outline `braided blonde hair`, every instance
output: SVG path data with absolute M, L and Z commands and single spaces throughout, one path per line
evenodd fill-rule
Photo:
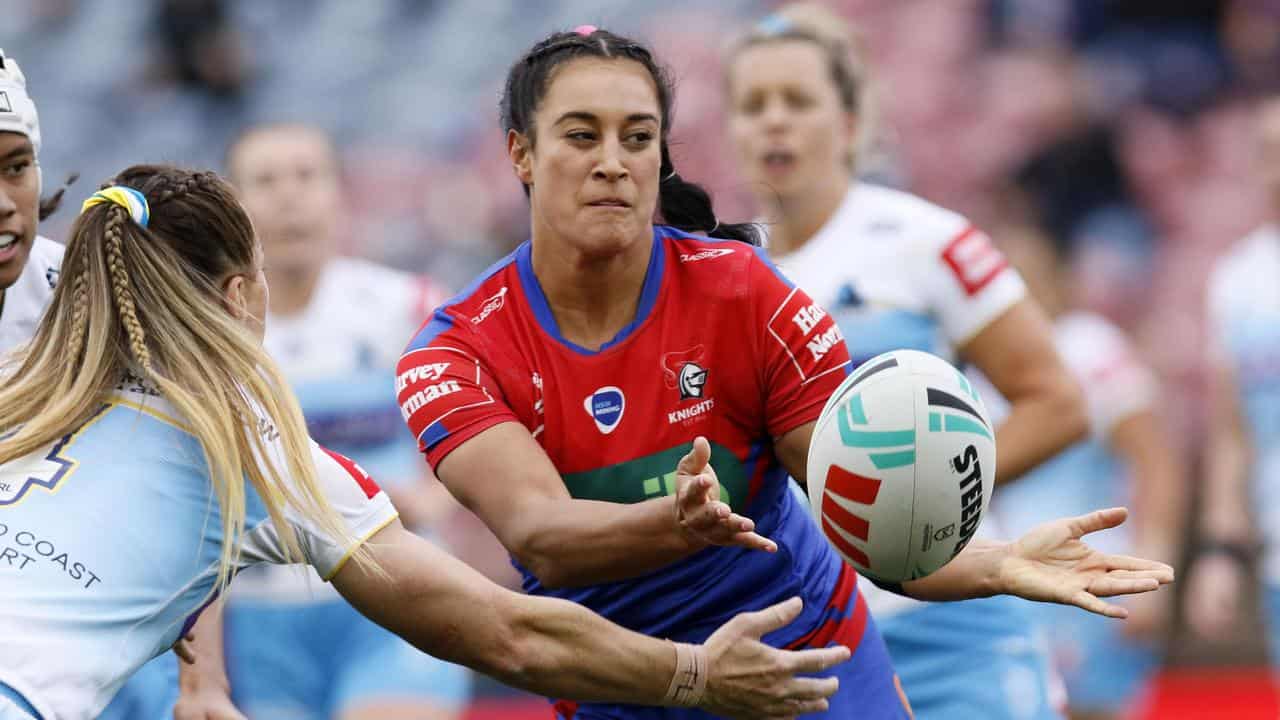
M 0 441 L 0 464 L 27 455 L 74 431 L 94 414 L 125 375 L 136 367 L 175 408 L 202 447 L 211 483 L 220 503 L 223 537 L 216 590 L 225 587 L 237 562 L 246 519 L 246 479 L 261 497 L 291 561 L 303 560 L 300 542 L 283 515 L 288 506 L 344 545 L 354 543 L 320 490 L 302 415 L 288 384 L 252 334 L 226 309 L 220 288 L 226 277 L 253 271 L 257 243 L 249 219 L 227 183 L 214 174 L 147 165 L 129 168 L 105 185 L 125 185 L 144 193 L 152 210 L 148 228 L 134 223 L 125 209 L 109 202 L 87 209 L 73 225 L 53 301 L 31 342 L 5 362 L 0 385 L 0 431 L 17 430 Z M 273 457 L 268 442 L 283 448 L 283 468 L 258 459 Z M 352 557 L 380 573 L 367 550 L 361 546 Z

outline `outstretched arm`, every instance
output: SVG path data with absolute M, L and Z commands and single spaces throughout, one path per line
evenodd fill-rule
M 1164 563 L 1127 556 L 1099 553 L 1082 541 L 1084 535 L 1120 525 L 1128 516 L 1125 508 L 1111 508 L 1072 518 L 1064 518 L 1040 525 L 1016 541 L 1008 543 L 975 540 L 947 565 L 927 577 L 902 584 L 903 594 L 922 600 L 958 600 L 1007 594 L 1031 600 L 1072 605 L 1109 617 L 1124 618 L 1129 613 L 1124 607 L 1106 602 L 1100 598 L 1153 591 L 1174 580 L 1174 570 Z
M 1129 513 L 1123 508 L 1113 508 L 1074 518 L 1064 518 L 1039 526 L 1015 542 L 1007 543 L 975 539 L 951 562 L 928 577 L 888 588 L 898 593 L 923 600 L 961 600 L 1007 593 L 1032 600 L 1078 605 L 1086 610 L 1113 617 L 1126 617 L 1126 608 L 1101 601 L 1101 597 L 1152 591 L 1173 580 L 1173 568 L 1161 562 L 1096 552 L 1081 540 L 1084 535 L 1122 524 Z M 811 422 L 777 439 L 776 452 L 790 474 L 805 483 L 808 449 L 814 426 Z
M 491 528 L 506 548 L 547 587 L 596 584 L 638 576 L 679 560 L 711 544 L 737 544 L 769 551 L 777 549 L 773 542 L 754 534 L 754 522 L 731 512 L 728 505 L 719 501 L 718 484 L 708 464 L 710 452 L 705 440 L 677 466 L 677 494 L 631 504 L 573 499 L 547 455 L 523 426 L 508 421 L 491 427 L 456 448 L 439 463 L 436 474 L 452 493 Z
M 788 717 L 826 709 L 826 699 L 838 686 L 834 679 L 795 678 L 795 672 L 815 672 L 848 659 L 848 650 L 840 647 L 796 652 L 779 651 L 757 642 L 760 634 L 791 622 L 801 609 L 798 599 L 755 613 L 744 614 L 727 623 L 703 645 L 678 650 L 672 643 L 629 632 L 571 602 L 520 595 L 500 588 L 449 555 L 404 530 L 396 521 L 367 541 L 373 556 L 386 572 L 383 576 L 349 563 L 334 578 L 335 587 L 361 612 L 429 654 L 470 666 L 511 685 L 554 697 L 580 700 L 644 704 L 679 704 L 671 692 L 681 653 L 695 653 L 705 669 L 705 691 L 696 705 L 710 712 L 737 717 Z

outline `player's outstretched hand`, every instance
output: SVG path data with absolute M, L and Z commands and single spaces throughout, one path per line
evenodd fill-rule
M 718 716 L 757 720 L 775 720 L 828 710 L 827 698 L 837 692 L 839 679 L 795 677 L 796 673 L 815 673 L 849 660 L 852 652 L 844 646 L 796 651 L 779 650 L 758 641 L 762 635 L 785 626 L 798 616 L 804 606 L 800 598 L 793 598 L 760 611 L 739 614 L 716 631 L 703 646 L 708 658 L 708 681 L 700 708 Z
M 778 550 L 775 542 L 754 532 L 755 526 L 752 520 L 732 512 L 730 506 L 720 500 L 718 477 L 710 464 L 710 446 L 705 437 L 695 438 L 691 451 L 681 459 L 676 468 L 676 521 L 682 532 L 689 538 L 698 542 L 715 545 L 735 545 L 772 552 Z
M 1004 592 L 1028 599 L 1074 605 L 1095 613 L 1115 618 L 1125 618 L 1129 612 L 1124 607 L 1106 602 L 1099 598 L 1153 591 L 1174 579 L 1173 567 L 1161 562 L 1122 555 L 1112 555 L 1096 551 L 1080 540 L 1084 535 L 1121 525 L 1127 517 L 1128 510 L 1121 507 L 1099 510 L 1081 516 L 1056 520 L 1038 526 L 1010 545 L 999 572 L 1001 586 Z

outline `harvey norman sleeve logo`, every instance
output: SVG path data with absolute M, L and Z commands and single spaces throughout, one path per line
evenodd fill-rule
M 438 398 L 460 391 L 462 386 L 455 379 L 438 382 L 450 365 L 446 362 L 438 362 L 411 367 L 396 377 L 396 391 L 398 396 L 415 383 L 430 382 L 434 383 L 414 392 L 401 402 L 402 417 L 407 421 L 417 411 Z
M 823 368 L 822 363 L 832 348 L 845 341 L 840 329 L 823 308 L 798 291 L 793 289 L 771 318 L 768 327 L 769 333 L 783 347 L 804 383 L 844 365 Z

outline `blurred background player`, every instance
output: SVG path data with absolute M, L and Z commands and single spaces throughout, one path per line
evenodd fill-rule
M 1002 250 L 1027 283 L 1031 295 L 1052 319 L 1057 349 L 1083 389 L 1089 413 L 1091 435 L 995 493 L 993 509 L 1004 529 L 1016 535 L 1058 515 L 1109 505 L 1126 505 L 1134 509 L 1132 524 L 1098 533 L 1095 545 L 1106 552 L 1129 553 L 1172 561 L 1180 555 L 1184 535 L 1187 489 L 1181 463 L 1158 411 L 1159 387 L 1151 371 L 1139 360 L 1124 333 L 1097 313 L 1074 310 L 1071 256 L 1065 239 L 1051 236 L 1041 222 L 1030 198 L 1010 190 L 1005 223 L 994 226 Z M 1057 612 L 1055 606 L 1035 605 L 1030 608 L 1051 639 L 1056 666 L 1065 680 L 1072 719 L 1115 720 L 1124 716 L 1157 668 L 1172 605 L 1172 592 L 1165 590 L 1126 600 L 1130 615 L 1122 624 L 1082 613 Z M 1008 408 L 998 393 L 987 393 L 992 417 L 1002 417 Z
M 46 205 L 41 202 L 41 172 L 38 158 L 41 146 L 40 127 L 36 108 L 27 91 L 25 78 L 16 61 L 6 57 L 0 48 L 0 354 L 6 353 L 30 339 L 52 295 L 64 249 L 62 245 L 37 235 L 38 223 L 56 208 L 61 192 Z
M 409 528 L 428 531 L 457 506 L 439 483 L 427 475 L 392 394 L 395 363 L 406 339 L 445 295 L 429 280 L 340 254 L 344 219 L 337 153 L 328 135 L 314 126 L 276 123 L 249 128 L 227 149 L 227 169 L 263 245 L 271 290 L 265 346 L 297 393 L 312 438 L 327 447 L 355 459 L 385 486 Z M 361 615 L 313 573 L 285 567 L 262 567 L 239 574 L 231 591 L 225 614 L 226 662 L 234 703 L 251 718 L 406 718 L 441 720 L 457 717 L 469 700 L 470 671 L 423 654 Z
M 1256 166 L 1271 205 L 1269 220 L 1230 249 L 1215 265 L 1208 290 L 1210 390 L 1211 410 L 1202 521 L 1203 541 L 1190 574 L 1186 607 L 1191 626 L 1206 638 L 1223 634 L 1238 621 L 1250 562 L 1261 546 L 1261 573 L 1272 664 L 1280 665 L 1280 533 L 1280 284 L 1277 280 L 1280 269 L 1280 95 L 1261 102 L 1256 117 Z
M 914 348 L 977 366 L 1013 406 L 1008 418 L 996 429 L 1000 455 L 996 483 L 1007 483 L 1082 437 L 1087 422 L 1079 389 L 1055 351 L 1050 325 L 1019 277 L 985 235 L 963 217 L 908 194 L 854 179 L 870 117 L 867 70 L 843 19 L 819 6 L 801 3 L 767 17 L 731 49 L 725 65 L 730 134 L 769 231 L 768 249 L 780 268 L 834 316 L 853 355 L 854 365 L 894 348 Z M 1008 597 L 947 604 L 923 604 L 868 586 L 866 594 L 918 719 L 973 717 L 1018 719 L 1059 717 L 1062 698 L 1051 671 L 1048 653 L 1025 604 Z M 990 537 L 1001 534 L 988 516 L 978 534 Z

